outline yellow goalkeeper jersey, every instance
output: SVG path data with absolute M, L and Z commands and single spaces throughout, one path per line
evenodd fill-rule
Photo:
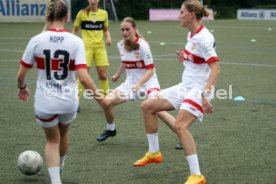
M 108 16 L 107 12 L 101 9 L 97 9 L 99 11 L 95 12 L 90 11 L 88 15 L 86 11 L 80 10 L 77 15 L 74 25 L 76 27 L 80 27 L 81 29 L 82 38 L 84 42 L 85 46 L 94 47 L 101 47 L 105 45 L 103 37 L 103 27 L 107 28 L 108 26 Z

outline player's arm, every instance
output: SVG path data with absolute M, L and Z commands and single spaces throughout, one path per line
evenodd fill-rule
M 75 26 L 73 26 L 72 34 L 77 35 L 78 33 L 79 27 Z
M 209 66 L 211 70 L 207 83 L 202 94 L 202 104 L 204 109 L 206 113 L 212 113 L 213 111 L 213 107 L 210 102 L 211 97 L 212 87 L 214 87 L 218 79 L 220 71 L 220 65 L 218 61 L 213 61 L 213 62 L 209 64 Z
M 28 70 L 29 69 L 21 65 L 20 66 L 16 79 L 17 77 L 17 86 L 19 90 L 18 91 L 18 96 L 20 100 L 27 101 L 30 95 L 30 93 L 25 80 L 26 80 L 26 77 Z
M 149 70 L 148 68 L 146 72 L 141 79 L 137 82 L 137 86 L 141 87 L 142 86 L 153 76 L 154 72 L 154 68 L 150 68 Z
M 115 82 L 117 81 L 124 72 L 125 71 L 125 67 L 123 63 L 121 63 L 118 69 L 117 68 L 117 72 L 112 76 L 112 81 Z
M 208 79 L 207 83 L 205 87 L 205 91 L 211 91 L 212 89 L 212 85 L 213 87 L 216 83 L 218 79 L 220 72 L 220 65 L 218 61 L 215 61 L 211 63 L 210 62 L 209 66 L 211 70 L 211 72 Z
M 92 95 L 95 96 L 96 101 L 101 105 L 101 107 L 105 108 L 109 105 L 102 94 L 98 92 L 96 86 L 94 82 L 89 75 L 86 68 L 81 68 L 77 70 L 77 72 L 78 78 L 81 83 L 84 87 L 86 89 L 92 90 Z
M 81 11 L 79 11 L 76 17 L 76 19 L 73 25 L 72 34 L 76 35 L 77 36 L 80 25 L 81 25 L 82 20 L 81 16 L 82 18 L 83 12 Z
M 136 84 L 132 86 L 132 89 L 134 92 L 140 90 L 138 89 L 142 86 L 153 76 L 154 72 L 154 68 L 149 68 L 143 76 Z
M 109 27 L 104 27 L 103 30 L 104 35 L 107 46 L 110 46 L 112 43 L 112 41 L 109 29 L 107 28 Z

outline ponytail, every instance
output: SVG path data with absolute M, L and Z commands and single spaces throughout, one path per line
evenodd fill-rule
M 49 0 L 48 4 L 47 5 L 45 19 L 46 17 L 46 21 L 51 22 L 53 22 L 55 20 L 59 20 L 59 21 L 66 17 L 68 14 L 68 8 L 64 1 L 65 0 Z

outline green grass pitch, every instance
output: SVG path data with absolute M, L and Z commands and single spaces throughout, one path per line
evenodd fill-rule
M 276 122 L 276 59 L 276 23 L 269 21 L 252 21 L 218 20 L 204 24 L 214 33 L 217 43 L 217 52 L 221 60 L 221 75 L 216 89 L 227 89 L 231 84 L 233 97 L 242 96 L 247 100 L 243 102 L 226 99 L 216 99 L 212 101 L 216 111 L 211 115 L 206 115 L 203 123 L 196 123 L 192 126 L 191 131 L 196 140 L 200 160 L 201 170 L 210 184 L 276 184 L 276 178 Z M 105 127 L 104 113 L 94 101 L 81 99 L 81 112 L 70 128 L 71 143 L 62 178 L 64 184 L 87 184 L 91 183 L 104 184 L 176 184 L 184 183 L 185 177 L 189 175 L 189 170 L 183 152 L 173 149 L 178 140 L 175 135 L 160 121 L 159 133 L 161 150 L 164 156 L 164 163 L 140 168 L 133 167 L 132 163 L 143 155 L 147 148 L 147 142 L 143 125 L 143 119 L 139 107 L 140 102 L 130 102 L 116 107 L 116 124 L 118 132 L 117 136 L 101 143 L 97 142 L 95 138 Z M 30 149 L 38 151 L 43 157 L 45 140 L 42 130 L 35 122 L 33 108 L 33 96 L 35 87 L 36 71 L 31 69 L 27 79 L 32 95 L 28 102 L 22 102 L 18 100 L 16 82 L 15 78 L 21 57 L 29 39 L 42 30 L 43 25 L 38 23 L 25 24 L 0 23 L 0 80 L 1 84 L 0 97 L 0 184 L 29 184 L 34 183 L 45 184 L 50 182 L 45 164 L 39 174 L 31 177 L 23 176 L 16 168 L 17 157 L 22 151 Z M 139 32 L 145 37 L 151 47 L 161 87 L 165 88 L 180 82 L 183 69 L 183 65 L 176 60 L 175 52 L 179 48 L 185 46 L 187 31 L 179 26 L 179 22 L 157 22 L 137 21 Z M 108 50 L 110 64 L 109 71 L 109 79 L 116 70 L 120 63 L 119 55 L 116 46 L 117 41 L 121 40 L 119 23 L 111 22 L 110 29 L 113 40 L 113 44 Z M 110 88 L 116 87 L 124 80 L 124 76 L 116 83 L 110 82 Z M 95 69 L 91 69 L 91 75 L 97 83 Z M 67 29 L 72 30 L 72 24 L 68 24 Z M 250 42 L 253 38 L 257 42 Z M 162 41 L 166 45 L 159 45 Z M 176 111 L 171 113 L 176 116 Z

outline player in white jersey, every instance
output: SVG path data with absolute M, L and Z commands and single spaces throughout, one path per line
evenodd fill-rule
M 136 24 L 133 18 L 127 17 L 122 21 L 121 26 L 121 31 L 123 40 L 117 44 L 121 59 L 122 62 L 115 75 L 112 76 L 112 81 L 116 82 L 125 70 L 126 74 L 126 80 L 118 87 L 110 93 L 108 94 L 106 98 L 109 102 L 110 106 L 105 109 L 105 113 L 107 124 L 107 129 L 100 135 L 97 138 L 98 141 L 103 141 L 110 137 L 116 136 L 113 107 L 117 105 L 129 101 L 139 99 L 143 99 L 154 96 L 160 89 L 159 83 L 156 75 L 152 55 L 148 43 L 138 35 L 137 31 Z M 171 115 L 166 112 L 161 112 L 157 115 L 171 127 L 174 119 Z
M 155 134 L 158 130 L 158 126 L 156 116 L 155 114 L 160 111 L 179 110 L 179 112 L 175 122 L 174 129 L 183 147 L 190 170 L 191 175 L 185 183 L 186 184 L 206 184 L 206 180 L 200 171 L 195 141 L 188 128 L 198 119 L 202 121 L 204 112 L 209 113 L 213 113 L 213 108 L 210 102 L 210 94 L 212 86 L 214 86 L 218 78 L 220 70 L 219 62 L 215 49 L 215 41 L 213 35 L 201 24 L 201 17 L 210 15 L 207 9 L 199 0 L 187 0 L 183 2 L 179 17 L 182 27 L 186 27 L 190 31 L 188 35 L 187 43 L 184 50 L 180 49 L 177 52 L 178 59 L 184 63 L 185 67 L 182 77 L 182 82 L 179 84 L 164 90 L 160 91 L 158 98 L 152 98 L 148 99 L 142 103 L 142 109 L 144 116 L 146 131 L 148 135 Z M 160 155 L 159 147 L 157 152 L 147 152 L 145 156 L 133 164 L 136 166 L 142 166 L 159 161 L 158 160 Z M 158 144 L 158 138 L 154 140 L 148 139 L 149 147 L 152 147 Z
M 50 29 L 33 37 L 29 42 L 20 63 L 21 64 L 17 75 L 19 89 L 18 94 L 19 98 L 24 101 L 28 100 L 30 93 L 25 80 L 28 70 L 32 67 L 35 62 L 38 70 L 38 74 L 34 104 L 36 119 L 37 123 L 43 127 L 47 142 L 45 148 L 45 156 L 52 184 L 61 184 L 60 173 L 64 165 L 65 156 L 69 145 L 69 136 L 68 132 L 70 123 L 75 119 L 78 103 L 77 94 L 78 92 L 75 74 L 77 73 L 79 79 L 85 87 L 98 95 L 94 82 L 87 73 L 85 55 L 84 45 L 81 39 L 74 35 L 64 30 L 64 26 L 66 22 L 68 14 L 68 8 L 66 4 L 63 0 L 50 0 L 47 5 L 46 16 L 47 25 Z M 105 100 L 97 99 L 101 106 L 104 107 L 108 105 Z

